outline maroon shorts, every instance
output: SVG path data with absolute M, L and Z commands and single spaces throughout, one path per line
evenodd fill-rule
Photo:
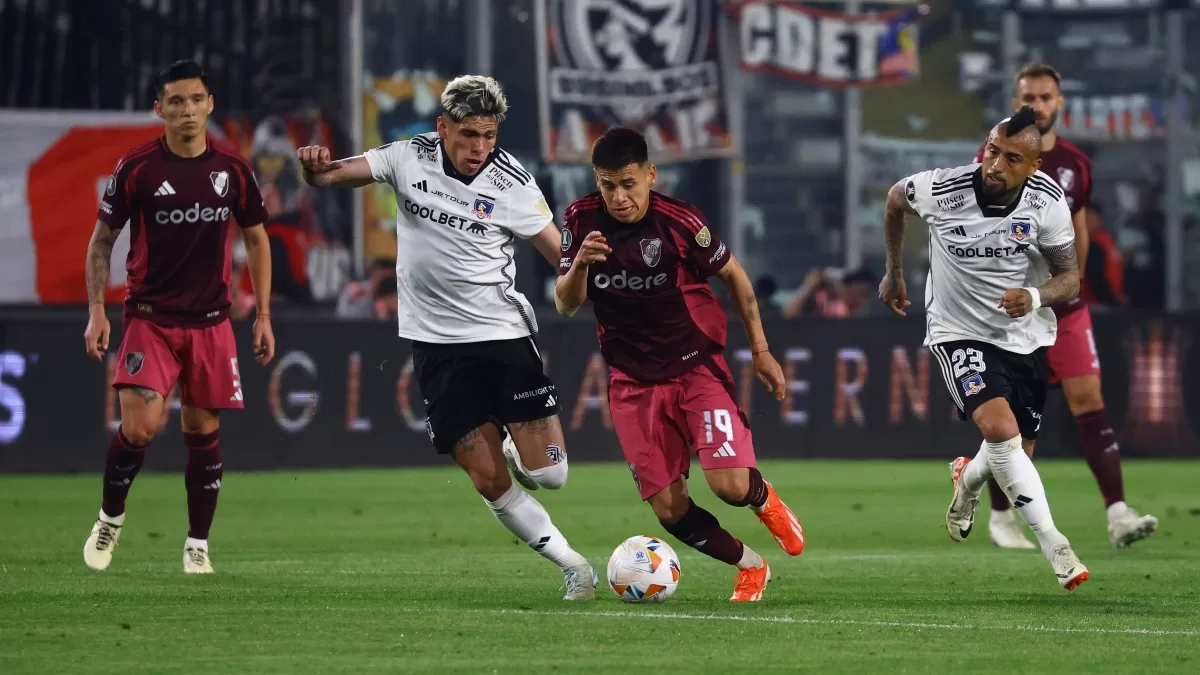
M 1058 385 L 1065 379 L 1091 375 L 1099 375 L 1101 370 L 1093 335 L 1093 327 L 1089 309 L 1085 307 L 1057 319 L 1058 326 L 1056 342 L 1047 349 L 1047 360 L 1050 371 L 1049 384 Z
M 689 471 L 691 455 L 698 454 L 702 469 L 747 468 L 756 466 L 751 432 L 734 396 L 734 380 L 723 356 L 717 353 L 709 362 L 666 382 L 652 384 L 639 382 L 619 370 L 611 369 L 609 384 L 610 412 L 618 438 L 642 499 L 646 499 L 666 488 Z
M 243 409 L 243 398 L 235 340 L 229 320 L 202 329 L 161 326 L 142 318 L 126 319 L 113 382 L 113 388 L 133 386 L 149 388 L 167 397 L 175 384 L 179 384 L 181 401 L 184 405 L 209 409 Z

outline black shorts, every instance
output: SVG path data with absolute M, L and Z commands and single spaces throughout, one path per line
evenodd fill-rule
M 1028 440 L 1035 440 L 1040 428 L 1042 413 L 1045 405 L 1049 372 L 1044 347 L 1026 355 L 1010 352 L 984 342 L 964 340 L 929 345 L 962 420 L 970 420 L 976 408 L 997 397 L 1006 399 L 1017 420 L 1021 436 Z
M 426 428 L 438 453 L 451 454 L 456 443 L 472 430 L 491 422 L 502 428 L 506 424 L 532 421 L 558 414 L 559 408 L 554 383 L 543 373 L 543 363 L 532 337 L 507 340 L 454 344 L 435 344 L 414 341 L 412 346 L 414 369 L 427 412 Z

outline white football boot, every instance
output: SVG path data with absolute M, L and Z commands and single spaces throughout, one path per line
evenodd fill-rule
M 1089 578 L 1089 572 L 1068 544 L 1063 544 L 1055 547 L 1050 556 L 1050 560 L 1060 584 L 1068 591 L 1073 590 Z
M 189 538 L 185 543 L 185 547 L 183 555 L 183 569 L 186 574 L 213 574 L 214 571 L 210 561 L 209 553 L 206 542 L 202 544 L 196 540 Z
M 540 487 L 528 473 L 521 461 L 511 433 L 506 433 L 502 446 L 502 450 L 509 470 L 515 480 L 526 489 L 532 491 L 536 490 Z
M 1115 548 L 1124 548 L 1135 542 L 1149 537 L 1158 528 L 1158 519 L 1151 515 L 1141 515 L 1121 501 L 1109 507 L 1108 512 L 1109 525 L 1107 529 L 1110 542 Z
M 85 543 L 83 552 L 86 565 L 93 570 L 104 571 L 111 563 L 113 552 L 118 543 L 126 514 L 115 517 L 108 516 L 101 511 Z
M 949 464 L 950 473 L 953 485 L 953 493 L 952 500 L 946 512 L 945 522 L 947 531 L 951 539 L 957 542 L 965 540 L 969 535 L 973 527 L 974 515 L 979 499 L 979 493 L 972 495 L 965 490 L 961 480 L 962 473 L 971 460 L 966 457 L 958 457 Z
M 585 563 L 564 569 L 564 584 L 560 588 L 566 590 L 563 600 L 593 600 L 595 596 L 595 589 L 598 584 L 598 576 L 589 563 Z
M 988 526 L 989 536 L 994 544 L 999 547 L 1009 549 L 1022 549 L 1031 550 L 1038 547 L 1024 535 L 1021 523 L 1016 518 L 1012 508 L 1002 511 L 991 510 Z

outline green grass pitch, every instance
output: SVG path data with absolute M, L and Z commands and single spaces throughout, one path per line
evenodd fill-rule
M 83 565 L 81 549 L 99 504 L 99 476 L 0 477 L 0 673 L 519 673 L 615 673 L 649 669 L 685 673 L 1200 673 L 1200 462 L 1126 462 L 1126 485 L 1132 505 L 1161 517 L 1160 532 L 1130 549 L 1114 550 L 1107 543 L 1102 503 L 1082 460 L 1040 463 L 1056 521 L 1091 570 L 1092 579 L 1075 592 L 1065 592 L 1038 552 L 996 550 L 981 525 L 966 543 L 951 543 L 941 524 L 950 486 L 944 462 L 768 462 L 761 468 L 804 523 L 808 549 L 799 559 L 786 557 L 751 513 L 714 500 L 698 475 L 692 485 L 696 499 L 773 564 L 774 580 L 758 605 L 732 605 L 732 571 L 667 537 L 682 557 L 682 584 L 673 600 L 658 606 L 623 605 L 602 582 L 595 603 L 561 602 L 561 574 L 496 524 L 464 476 L 452 467 L 420 470 L 226 474 L 212 540 L 214 577 L 186 577 L 180 570 L 186 515 L 182 476 L 147 474 L 136 480 L 121 542 L 110 570 L 95 574 Z M 613 547 L 630 534 L 666 535 L 637 495 L 624 465 L 578 464 L 564 491 L 537 493 L 565 534 L 601 572 Z

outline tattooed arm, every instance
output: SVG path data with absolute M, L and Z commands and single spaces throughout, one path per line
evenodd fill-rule
M 1041 303 L 1045 305 L 1051 305 L 1072 300 L 1078 296 L 1080 285 L 1080 277 L 1076 247 L 1074 243 L 1069 243 L 1043 250 L 1043 255 L 1048 263 L 1052 278 L 1044 284 L 1038 287 Z
M 89 319 L 85 334 L 85 347 L 90 356 L 98 360 L 102 358 L 108 346 L 110 331 L 110 326 L 105 313 L 105 296 L 110 275 L 110 263 L 112 250 L 120 230 L 112 230 L 105 222 L 98 221 L 88 247 L 85 269 L 85 275 L 89 306 Z
M 85 274 L 90 309 L 97 306 L 103 307 L 110 274 L 110 261 L 113 248 L 120 230 L 113 231 L 106 223 L 98 221 L 88 246 Z
M 907 188 L 904 179 L 893 185 L 888 192 L 885 209 L 884 226 L 886 257 L 886 274 L 879 287 L 878 296 L 895 315 L 906 316 L 905 308 L 912 304 L 906 298 L 906 284 L 902 267 L 904 230 L 906 214 L 918 215 L 906 195 Z
M 1052 277 L 1046 283 L 1036 287 L 1039 297 L 1036 308 L 1032 294 L 1027 288 L 1009 289 L 1002 296 L 1000 305 L 1011 318 L 1020 318 L 1040 307 L 1049 306 L 1074 299 L 1079 293 L 1080 281 L 1075 244 L 1072 240 L 1068 242 L 1042 249 L 1042 253 L 1048 263 Z
M 741 264 L 734 256 L 730 255 L 728 261 L 717 273 L 729 292 L 732 302 L 742 319 L 748 338 L 757 379 L 780 401 L 784 397 L 786 385 L 781 368 L 770 352 L 763 327 L 753 284 Z
M 768 345 L 762 324 L 753 284 L 738 260 L 731 255 L 728 262 L 722 267 L 718 274 L 728 290 L 732 303 L 741 317 L 748 337 L 751 351 L 755 353 L 768 350 Z

